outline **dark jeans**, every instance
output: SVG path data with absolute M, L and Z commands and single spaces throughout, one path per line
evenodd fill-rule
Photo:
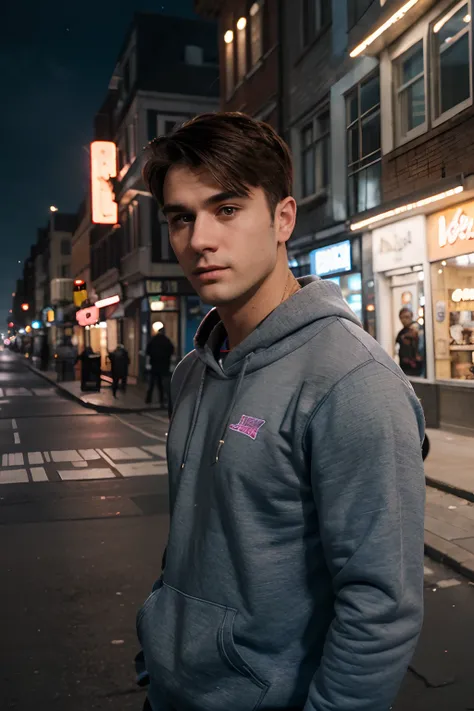
M 156 385 L 158 389 L 160 404 L 163 408 L 168 400 L 169 394 L 169 374 L 155 371 L 151 371 L 149 375 L 149 385 L 146 397 L 146 403 L 151 404 L 153 397 L 153 393 Z
M 118 390 L 120 385 L 121 383 L 121 388 L 124 393 L 126 392 L 127 382 L 127 376 L 123 376 L 121 377 L 117 376 L 113 376 L 113 380 L 112 387 L 113 396 L 116 397 L 117 390 Z

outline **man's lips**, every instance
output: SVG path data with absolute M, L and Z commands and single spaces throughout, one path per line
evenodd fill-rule
M 226 267 L 225 267 L 214 265 L 198 268 L 193 272 L 193 275 L 198 276 L 204 275 L 213 272 L 223 271 L 228 268 Z

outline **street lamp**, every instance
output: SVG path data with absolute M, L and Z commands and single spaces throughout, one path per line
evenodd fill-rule
M 29 304 L 27 303 L 23 303 L 21 306 L 22 311 L 27 312 L 29 309 Z
M 58 208 L 56 206 L 52 205 L 51 205 L 49 209 L 50 209 L 50 212 L 54 213 L 58 211 Z

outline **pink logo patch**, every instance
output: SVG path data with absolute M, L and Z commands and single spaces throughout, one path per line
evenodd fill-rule
M 253 440 L 256 440 L 257 436 L 262 426 L 267 422 L 264 420 L 244 415 L 243 414 L 238 424 L 232 424 L 228 427 L 233 431 L 238 432 L 247 436 Z

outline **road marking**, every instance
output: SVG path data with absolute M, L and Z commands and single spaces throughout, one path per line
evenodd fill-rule
M 428 567 L 426 566 L 424 566 L 424 575 L 426 576 L 430 576 L 434 574 L 434 571 Z
M 29 452 L 28 455 L 29 464 L 32 465 L 40 465 L 44 463 L 43 457 L 41 453 L 42 452 Z
M 100 459 L 100 455 L 93 449 L 90 449 L 86 450 L 78 450 L 78 451 L 82 458 L 86 461 L 91 461 L 95 460 Z
M 104 449 L 103 451 L 108 457 L 114 461 L 134 460 L 147 459 L 151 459 L 151 455 L 145 452 L 141 451 L 141 449 L 137 447 L 131 447 L 127 448 L 112 448 Z
M 0 398 L 3 398 L 4 396 L 4 392 L 2 388 L 0 388 Z
M 8 466 L 10 467 L 17 466 L 23 466 L 24 464 L 24 458 L 22 453 L 11 453 L 7 456 L 9 457 L 9 462 Z
M 142 415 L 148 418 L 164 424 L 169 426 L 169 418 L 167 417 L 156 415 L 156 416 L 149 413 L 143 412 Z
M 72 463 L 75 468 L 86 468 L 88 467 L 88 463 L 85 461 L 76 461 Z
M 18 432 L 15 432 L 14 435 L 14 442 L 15 444 L 19 444 L 21 443 L 20 436 Z
M 51 451 L 52 462 L 66 462 L 83 461 L 83 459 L 79 453 L 75 450 L 67 450 L 63 451 Z
M 55 388 L 34 388 L 33 391 L 35 395 L 40 396 L 49 396 L 56 393 Z
M 47 463 L 51 462 L 51 458 L 50 457 L 49 452 L 43 452 L 45 462 Z
M 13 430 L 17 430 L 18 429 L 16 419 L 12 419 L 12 426 Z
M 40 482 L 49 481 L 45 471 L 44 467 L 33 467 L 29 470 L 31 471 L 32 478 L 34 482 Z
M 436 586 L 441 589 L 445 589 L 461 585 L 461 581 L 454 579 L 445 579 L 447 580 L 442 580 L 436 583 Z
M 166 445 L 155 445 L 151 446 L 144 446 L 141 448 L 153 455 L 161 457 L 162 459 L 166 459 Z
M 167 474 L 167 462 L 138 462 L 140 463 L 121 464 L 115 465 L 117 469 L 123 477 L 153 476 L 154 475 L 163 475 Z
M 1 399 L 0 402 L 0 404 L 6 404 L 10 403 L 10 400 L 8 399 Z
M 107 463 L 113 467 L 115 467 L 115 463 L 100 449 L 97 449 L 98 454 L 99 452 L 100 457 L 104 459 Z
M 100 479 L 106 479 L 117 478 L 110 468 L 96 468 L 98 469 L 77 470 L 79 469 L 58 471 L 60 478 L 65 481 L 77 480 Z
M 8 465 L 8 459 L 9 455 L 7 454 L 3 454 L 2 457 L 2 467 L 7 467 Z
M 15 396 L 19 397 L 32 396 L 32 394 L 28 389 L 24 388 L 6 388 L 5 393 L 6 397 L 11 397 Z
M 133 430 L 138 432 L 143 435 L 149 438 L 157 440 L 163 442 L 163 438 L 156 435 L 151 434 L 145 430 L 135 425 L 129 423 L 117 415 L 112 415 L 112 417 L 116 419 L 126 426 Z
M 0 470 L 0 484 L 10 484 L 27 483 L 29 482 L 28 475 L 26 469 L 16 469 L 12 470 Z

